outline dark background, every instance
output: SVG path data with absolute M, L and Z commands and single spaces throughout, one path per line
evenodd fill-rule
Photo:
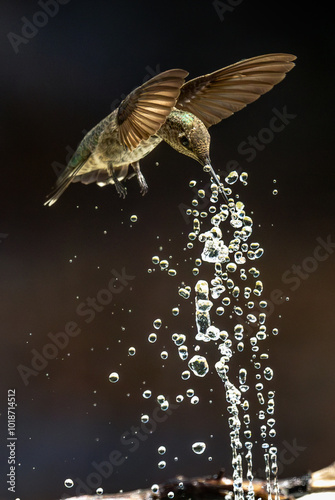
M 255 103 L 210 130 L 212 138 L 211 156 L 214 168 L 223 170 L 229 160 L 236 160 L 249 175 L 249 185 L 241 190 L 241 196 L 254 220 L 254 237 L 266 251 L 259 263 L 267 299 L 275 288 L 290 299 L 277 306 L 269 321 L 281 331 L 269 340 L 271 366 L 275 369 L 277 444 L 281 454 L 281 477 L 322 468 L 334 460 L 334 255 L 334 248 L 320 252 L 325 259 L 317 262 L 314 253 L 321 241 L 335 242 L 333 197 L 334 193 L 332 115 L 334 68 L 334 43 L 332 17 L 324 4 L 298 7 L 290 2 L 231 2 L 229 11 L 219 15 L 212 1 L 69 1 L 15 53 L 7 33 L 21 35 L 25 16 L 30 21 L 41 8 L 36 1 L 1 2 L 1 239 L 0 249 L 1 303 L 1 498 L 46 499 L 75 495 L 79 477 L 84 483 L 96 464 L 107 460 L 113 449 L 129 457 L 101 482 L 105 493 L 146 487 L 181 473 L 190 476 L 216 473 L 223 466 L 231 473 L 226 406 L 221 382 L 214 373 L 182 383 L 180 373 L 184 367 L 170 338 L 174 330 L 194 335 L 192 306 L 179 297 L 176 290 L 182 281 L 193 286 L 196 280 L 189 271 L 200 247 L 185 251 L 189 227 L 178 205 L 190 205 L 192 193 L 187 183 L 196 178 L 200 187 L 209 181 L 199 165 L 162 144 L 141 163 L 150 191 L 142 198 L 135 180 L 129 182 L 127 199 L 120 201 L 113 187 L 72 185 L 51 209 L 42 205 L 54 182 L 55 172 L 89 129 L 112 110 L 129 91 L 156 72 L 176 67 L 187 69 L 192 78 L 248 57 L 278 51 L 298 55 L 296 67 L 279 86 Z M 138 426 L 141 413 L 152 414 L 159 392 L 173 398 L 191 386 L 202 399 L 192 408 L 188 400 L 177 409 L 133 450 L 120 442 L 120 436 Z M 75 321 L 82 331 L 24 385 L 17 366 L 31 366 L 33 348 L 40 353 L 49 341 L 48 333 L 62 332 L 69 321 Z M 113 269 L 120 273 L 124 267 L 126 274 L 135 278 L 89 324 L 75 312 L 78 304 L 107 286 Z M 17 390 L 17 476 L 15 496 L 6 492 L 7 456 L 7 389 Z M 284 110 L 295 116 L 250 162 L 237 151 L 241 143 L 269 126 L 274 109 Z M 174 278 L 153 267 L 151 256 L 170 257 L 179 274 Z M 150 345 L 146 340 L 156 317 L 164 319 L 157 343 Z M 192 442 L 206 441 L 207 451 L 198 457 L 190 450 Z M 120 381 L 113 385 L 107 379 L 110 372 L 119 371 Z M 154 391 L 151 400 L 145 401 L 141 395 L 146 386 Z M 180 302 L 182 313 L 174 319 L 170 309 Z M 64 480 L 71 477 L 76 483 L 73 489 L 65 489 Z M 157 447 L 164 443 L 168 451 L 164 457 L 158 456 Z M 164 346 L 170 355 L 165 363 L 159 355 Z M 209 355 L 212 369 L 218 355 L 215 349 Z M 168 463 L 162 471 L 156 465 L 162 457 Z M 138 349 L 134 358 L 127 355 L 130 345 Z M 291 268 L 302 265 L 300 277 Z M 129 221 L 132 214 L 139 216 L 136 224 Z M 274 186 L 280 194 L 272 196 Z

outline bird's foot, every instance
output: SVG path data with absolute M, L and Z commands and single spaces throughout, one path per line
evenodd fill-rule
M 116 190 L 120 197 L 125 198 L 127 193 L 127 189 L 119 180 L 115 180 L 114 178 L 114 182 Z
M 118 177 L 114 169 L 110 163 L 107 168 L 108 173 L 110 177 L 112 179 L 115 186 L 116 190 L 120 197 L 125 198 L 127 193 L 127 189 L 121 182 L 118 178 Z
M 131 165 L 133 168 L 136 174 L 138 182 L 140 187 L 140 191 L 143 197 L 148 191 L 148 186 L 144 177 L 140 169 L 140 166 L 138 160 L 137 162 L 133 162 Z
M 148 186 L 144 177 L 142 173 L 140 171 L 137 177 L 140 187 L 140 192 L 142 195 L 143 197 L 148 191 Z

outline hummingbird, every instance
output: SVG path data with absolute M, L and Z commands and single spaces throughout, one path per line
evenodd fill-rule
M 82 140 L 69 162 L 59 177 L 53 190 L 47 198 L 45 205 L 52 206 L 68 187 L 71 183 L 80 182 L 84 184 L 97 183 L 100 187 L 113 183 L 119 196 L 125 198 L 127 191 L 124 181 L 136 176 L 140 187 L 141 194 L 145 195 L 149 189 L 140 167 L 140 160 L 149 154 L 160 142 L 164 141 L 177 151 L 196 160 L 211 176 L 228 204 L 228 199 L 223 187 L 211 164 L 209 151 L 210 143 L 209 127 L 232 115 L 270 90 L 285 77 L 294 66 L 295 55 L 281 53 L 275 53 L 258 56 L 243 60 L 208 74 L 184 82 L 189 73 L 182 69 L 173 69 L 165 71 L 155 76 L 130 92 L 120 105 L 88 132 Z

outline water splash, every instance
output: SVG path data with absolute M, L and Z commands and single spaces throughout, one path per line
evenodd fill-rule
M 191 270 L 190 283 L 181 282 L 177 287 L 178 305 L 171 309 L 172 317 L 177 317 L 187 302 L 194 306 L 196 335 L 189 335 L 190 327 L 186 324 L 187 331 L 169 333 L 177 355 L 186 364 L 179 377 L 185 381 L 193 377 L 205 377 L 212 369 L 206 357 L 198 351 L 213 348 L 217 358 L 214 367 L 223 384 L 227 408 L 233 473 L 234 495 L 236 500 L 244 499 L 245 480 L 248 484 L 246 496 L 250 500 L 255 498 L 253 486 L 253 461 L 256 448 L 260 445 L 263 456 L 269 497 L 273 494 L 278 498 L 277 465 L 277 449 L 273 442 L 276 435 L 274 412 L 274 392 L 270 388 L 275 373 L 269 364 L 267 340 L 271 332 L 267 324 L 267 301 L 263 299 L 264 286 L 257 262 L 265 253 L 259 242 L 252 240 L 254 223 L 243 202 L 232 198 L 230 188 L 225 188 L 225 194 L 230 197 L 227 203 L 220 203 L 219 196 L 223 188 L 212 182 L 209 193 L 202 189 L 196 190 L 198 196 L 192 200 L 192 208 L 187 209 L 186 214 L 192 218 L 186 250 L 197 251 Z M 150 261 L 167 275 L 176 277 L 177 273 L 170 265 L 171 256 L 161 259 L 156 253 Z M 144 399 L 157 402 L 162 411 L 167 411 L 170 407 L 169 397 L 162 394 L 156 396 L 147 388 L 142 393 Z M 159 317 L 152 321 L 154 332 L 147 334 L 148 344 L 155 344 L 163 329 L 168 328 Z M 179 404 L 189 401 L 195 407 L 200 400 L 193 389 L 187 389 L 184 394 L 178 394 L 174 400 Z M 228 186 L 240 182 L 243 186 L 247 185 L 247 173 L 231 172 L 225 180 Z M 202 455 L 207 447 L 205 442 L 197 441 L 191 446 L 195 455 Z M 258 412 L 250 411 L 250 402 L 254 396 L 258 405 Z M 169 354 L 165 347 L 158 352 L 162 360 L 166 360 Z M 165 469 L 167 462 L 161 459 L 157 464 L 159 469 Z M 257 417 L 260 440 L 253 429 Z M 162 445 L 157 449 L 160 455 L 165 454 L 166 448 Z M 243 366 L 242 357 L 249 356 L 248 366 Z M 148 415 L 142 412 L 141 422 L 148 422 Z M 130 347 L 128 352 L 130 356 L 135 354 L 135 348 Z M 196 181 L 191 181 L 190 186 L 195 191 Z M 277 335 L 279 330 L 273 327 L 272 334 Z M 193 346 L 194 338 L 199 343 Z
M 201 263 L 213 265 L 211 282 L 200 278 L 195 285 L 196 340 L 206 342 L 215 341 L 221 358 L 215 363 L 215 368 L 224 385 L 229 416 L 228 421 L 232 454 L 234 492 L 235 500 L 244 498 L 242 485 L 244 477 L 243 470 L 243 460 L 246 464 L 246 477 L 249 482 L 247 496 L 250 500 L 254 498 L 253 481 L 253 458 L 252 453 L 254 445 L 251 436 L 248 393 L 252 383 L 245 367 L 240 367 L 238 374 L 239 387 L 233 383 L 234 378 L 229 377 L 229 369 L 233 357 L 235 366 L 239 363 L 235 356 L 249 348 L 253 365 L 256 372 L 254 385 L 258 402 L 261 407 L 266 406 L 266 410 L 260 409 L 258 413 L 268 491 L 278 497 L 277 468 L 277 449 L 270 440 L 276 435 L 274 427 L 275 419 L 270 417 L 274 411 L 274 391 L 268 391 L 267 399 L 264 393 L 264 386 L 273 379 L 273 369 L 267 365 L 261 371 L 263 359 L 268 360 L 269 354 L 262 351 L 262 343 L 267 339 L 266 313 L 261 310 L 267 308 L 267 302 L 261 299 L 264 286 L 260 278 L 260 271 L 249 263 L 262 257 L 264 250 L 257 241 L 250 241 L 253 230 L 253 220 L 247 213 L 243 203 L 230 198 L 228 204 L 221 204 L 211 219 L 211 228 L 202 232 L 197 219 L 195 224 L 199 240 L 203 245 L 201 256 Z M 207 365 L 207 359 L 195 355 L 188 364 L 192 372 L 199 376 L 197 367 Z M 245 185 L 248 176 L 232 172 L 224 179 L 228 185 L 235 183 L 238 179 Z M 221 328 L 210 316 L 215 309 L 216 316 L 223 316 L 220 326 L 226 317 L 230 328 L 230 332 Z M 210 201 L 218 203 L 219 186 L 212 184 Z M 227 238 L 229 226 L 223 229 L 228 223 L 234 230 L 232 236 Z

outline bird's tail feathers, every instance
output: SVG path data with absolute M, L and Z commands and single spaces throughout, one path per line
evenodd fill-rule
M 54 188 L 51 192 L 47 197 L 47 199 L 44 204 L 46 206 L 52 206 L 59 198 L 71 183 L 76 175 L 80 170 L 83 166 L 86 160 L 81 162 L 73 169 L 69 172 L 64 171 L 59 178 Z

